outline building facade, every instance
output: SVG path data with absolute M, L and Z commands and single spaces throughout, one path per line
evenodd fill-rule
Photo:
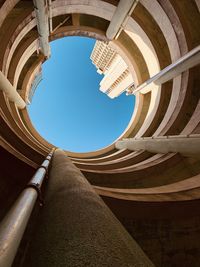
M 133 86 L 133 78 L 131 73 L 130 72 L 126 63 L 123 59 L 110 45 L 100 41 L 96 41 L 94 48 L 91 54 L 91 58 L 92 62 L 96 67 L 97 68 L 97 72 L 104 75 L 100 83 L 100 91 L 107 94 L 110 98 L 114 98 L 118 96 L 123 92 L 127 90 L 132 84 Z

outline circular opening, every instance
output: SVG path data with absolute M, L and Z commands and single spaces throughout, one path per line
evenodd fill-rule
M 89 152 L 101 149 L 113 143 L 125 130 L 130 120 L 133 113 L 135 101 L 134 96 L 127 96 L 123 93 L 119 97 L 112 99 L 98 89 L 103 76 L 98 73 L 90 58 L 91 53 L 95 44 L 95 40 L 90 38 L 80 37 L 67 37 L 55 41 L 51 43 L 51 58 L 43 64 L 42 73 L 42 79 L 37 87 L 33 97 L 32 102 L 28 108 L 30 117 L 36 129 L 46 140 L 55 145 L 69 151 L 76 152 Z

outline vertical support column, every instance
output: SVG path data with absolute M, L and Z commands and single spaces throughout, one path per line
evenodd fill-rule
M 0 70 L 0 90 L 2 90 L 6 95 L 9 99 L 10 101 L 14 102 L 19 109 L 24 109 L 26 106 L 26 104 L 14 87 L 12 86 L 10 82 L 4 75 Z
M 115 147 L 118 149 L 127 149 L 132 151 L 145 150 L 152 153 L 179 153 L 183 155 L 184 156 L 195 157 L 199 157 L 200 155 L 200 134 L 195 134 L 197 135 L 185 136 L 178 135 L 170 136 L 161 136 L 153 138 L 151 137 L 137 138 L 139 139 L 130 138 L 124 139 L 116 142 Z
M 161 85 L 166 82 L 176 77 L 182 73 L 183 72 L 199 64 L 200 64 L 200 45 L 199 45 L 193 49 L 183 56 L 176 61 L 166 67 L 149 79 L 137 87 L 138 88 L 133 89 L 133 91 L 127 88 L 128 92 L 127 95 L 128 95 L 134 94 L 138 92 L 145 93 L 143 92 L 148 92 L 148 87 L 152 88 L 152 84 Z
M 49 58 L 51 53 L 50 51 L 49 38 L 49 24 L 48 19 L 49 19 L 48 15 L 48 11 L 47 4 L 45 0 L 33 0 L 34 5 L 35 9 L 36 19 L 38 32 L 39 34 L 39 39 L 40 47 L 41 51 L 46 58 Z
M 154 266 L 133 239 L 129 235 L 116 218 L 92 188 L 83 175 L 72 163 L 62 150 L 57 149 L 54 154 L 52 162 L 52 167 L 50 171 L 50 177 L 46 195 L 45 204 L 36 232 L 32 240 L 27 261 L 24 266 L 37 267 L 53 267 L 68 266 L 73 267 L 77 266 L 82 267 L 88 266 L 111 267 Z
M 118 37 L 122 29 L 125 25 L 128 19 L 128 16 L 131 15 L 139 0 L 120 0 L 116 9 L 114 13 L 111 21 L 106 32 L 106 35 L 109 40 L 113 40 L 113 39 Z

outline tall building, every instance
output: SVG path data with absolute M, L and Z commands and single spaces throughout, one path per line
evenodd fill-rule
M 107 94 L 110 98 L 114 98 L 118 96 L 123 92 L 127 90 L 132 84 L 133 86 L 133 78 L 131 73 L 130 72 L 126 63 L 120 55 L 110 46 L 104 42 L 100 41 L 96 41 L 94 48 L 91 54 L 91 58 L 92 62 L 96 67 L 97 68 L 97 72 L 104 75 L 100 83 L 100 89 L 102 92 Z
M 110 0 L 82 1 L 5 0 L 0 2 L 0 167 L 0 267 L 32 267 L 91 266 L 122 267 L 145 266 L 168 267 L 200 267 L 200 229 L 200 220 L 199 208 L 200 202 L 200 63 L 200 0 L 150 0 L 116 1 Z M 74 153 L 58 149 L 47 141 L 33 128 L 27 112 L 26 97 L 35 73 L 39 67 L 50 55 L 49 41 L 72 35 L 92 37 L 105 42 L 112 41 L 129 64 L 136 86 L 128 93 L 134 93 L 136 102 L 133 116 L 126 130 L 117 142 L 101 150 L 88 153 Z M 109 65 L 102 62 L 99 69 L 102 73 Z M 48 173 L 41 187 L 42 180 L 48 169 Z
M 30 85 L 29 90 L 27 90 L 28 94 L 26 102 L 29 103 L 33 102 L 32 101 L 32 99 L 39 84 L 42 80 L 42 71 L 41 66 L 36 73 L 35 73 L 32 81 Z
M 96 66 L 98 74 L 104 74 L 107 72 L 111 65 L 113 61 L 116 56 L 116 52 L 110 46 L 104 42 L 100 41 L 96 41 L 92 52 L 90 57 L 92 61 L 92 63 Z

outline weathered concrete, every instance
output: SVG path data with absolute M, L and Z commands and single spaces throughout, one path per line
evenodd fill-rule
M 124 229 L 116 218 L 100 198 L 94 191 L 82 174 L 71 162 L 63 151 L 58 149 L 54 154 L 45 203 L 39 222 L 38 221 L 36 232 L 32 239 L 32 243 L 30 249 L 31 254 L 27 256 L 27 261 L 24 266 L 54 267 L 57 266 L 86 266 L 129 267 L 133 266 L 137 267 L 142 266 L 153 266 L 140 248 Z
M 112 40 L 112 39 L 117 37 L 125 24 L 126 24 L 127 20 L 127 18 L 133 11 L 138 2 L 138 0 L 121 0 L 118 5 L 113 16 L 109 26 L 107 30 L 106 35 L 108 38 L 108 39 Z
M 200 152 L 200 136 L 198 135 L 184 136 L 179 135 L 175 136 L 166 136 L 154 138 L 136 139 L 131 138 L 122 140 L 121 141 L 117 141 L 115 145 L 117 149 L 127 149 L 135 151 L 140 150 L 145 150 L 152 153 L 169 153 L 171 152 L 176 153 L 180 153 L 185 156 L 198 156 L 199 158 Z
M 49 58 L 51 53 L 48 39 L 49 35 L 49 30 L 48 17 L 47 8 L 45 4 L 45 1 L 42 1 L 34 0 L 35 11 L 37 24 L 38 33 L 39 33 L 40 48 L 45 57 Z

